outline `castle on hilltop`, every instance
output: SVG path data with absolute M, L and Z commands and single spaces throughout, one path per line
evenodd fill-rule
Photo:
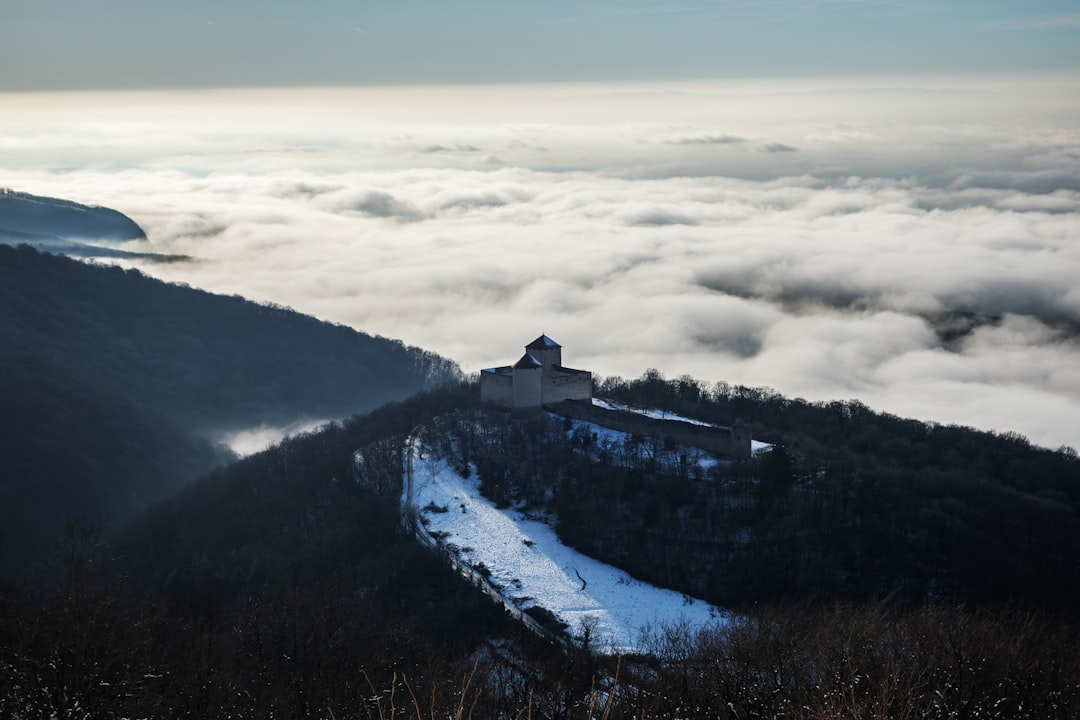
M 562 362 L 561 346 L 544 334 L 525 346 L 525 354 L 512 365 L 481 369 L 480 385 L 481 401 L 516 409 L 537 409 L 546 404 L 558 403 L 567 400 L 590 400 L 592 396 L 592 374 L 588 371 L 563 367 Z
M 512 365 L 481 369 L 480 381 L 480 401 L 509 408 L 518 414 L 527 415 L 546 407 L 549 411 L 567 418 L 579 420 L 622 432 L 672 440 L 679 443 L 740 459 L 749 459 L 752 454 L 751 428 L 740 419 L 730 428 L 681 418 L 671 419 L 650 417 L 628 409 L 612 407 L 610 402 L 593 403 L 592 372 L 564 367 L 562 361 L 561 346 L 544 334 L 525 346 L 523 356 Z

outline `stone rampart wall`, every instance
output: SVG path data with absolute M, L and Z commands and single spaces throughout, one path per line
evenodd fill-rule
M 559 403 L 566 400 L 586 400 L 592 397 L 592 378 L 590 373 L 580 373 L 571 375 L 556 376 L 545 379 L 543 390 L 543 398 L 545 403 Z
M 593 423 L 617 431 L 663 439 L 670 436 L 677 443 L 741 459 L 749 458 L 751 449 L 748 432 L 742 442 L 736 443 L 731 428 L 726 427 L 698 425 L 682 421 L 651 418 L 637 413 L 609 410 L 594 405 L 589 401 L 568 400 L 564 402 L 549 404 L 544 407 L 550 411 L 562 416 Z

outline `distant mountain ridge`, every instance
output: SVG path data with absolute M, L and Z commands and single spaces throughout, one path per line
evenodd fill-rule
M 157 281 L 132 270 L 89 264 L 29 248 L 0 246 L 0 434 L 0 577 L 11 574 L 42 543 L 57 537 L 67 517 L 111 524 L 122 520 L 225 459 L 209 439 L 220 432 L 265 424 L 284 425 L 302 418 L 336 418 L 367 410 L 461 376 L 454 362 L 394 340 L 367 335 L 291 311 Z
M 0 187 L 0 244 L 15 246 L 25 244 L 38 250 L 78 257 L 135 258 L 166 262 L 188 259 L 183 256 L 132 251 L 115 248 L 111 244 L 147 238 L 144 231 L 134 220 L 113 209 L 84 205 L 66 200 L 37 196 Z
M 37 236 L 69 240 L 90 239 L 120 241 L 145 239 L 146 235 L 142 228 L 132 219 L 120 212 L 109 208 L 85 205 L 67 200 L 39 196 L 0 187 L 0 233 L 5 230 Z

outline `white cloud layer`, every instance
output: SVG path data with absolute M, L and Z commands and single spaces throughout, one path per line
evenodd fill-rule
M 869 89 L 858 84 L 686 86 L 651 88 L 541 87 L 278 91 L 162 95 L 0 96 L 0 178 L 15 189 L 111 206 L 134 217 L 150 234 L 142 250 L 191 255 L 193 262 L 139 265 L 152 276 L 273 302 L 449 355 L 469 370 L 514 359 L 523 344 L 544 330 L 566 346 L 566 362 L 604 374 L 639 375 L 648 367 L 707 380 L 771 386 L 786 394 L 814 399 L 858 398 L 872 407 L 920 419 L 1020 432 L 1045 445 L 1080 445 L 1080 141 L 1075 82 L 1058 87 L 986 82 L 957 85 L 913 81 Z

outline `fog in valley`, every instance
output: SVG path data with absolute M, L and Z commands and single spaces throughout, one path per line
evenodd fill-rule
M 6 94 L 1 98 L 0 178 L 11 189 L 116 208 L 139 222 L 149 239 L 122 244 L 126 250 L 190 256 L 183 262 L 128 261 L 151 276 L 273 303 L 448 355 L 470 372 L 515 360 L 524 344 L 544 331 L 563 344 L 566 363 L 605 375 L 640 376 L 645 370 L 757 386 L 813 400 L 857 398 L 873 408 L 920 419 L 1022 433 L 1041 446 L 1080 445 L 1080 92 L 1075 78 L 959 77 L 538 86 L 534 85 Z

